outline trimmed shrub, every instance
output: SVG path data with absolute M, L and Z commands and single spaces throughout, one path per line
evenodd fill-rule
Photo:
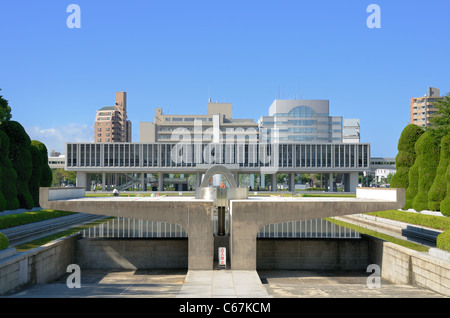
M 5 249 L 9 246 L 9 241 L 7 237 L 2 233 L 0 233 L 0 250 Z
M 439 148 L 431 134 L 426 131 L 419 139 L 416 143 L 417 155 L 416 161 L 419 161 L 418 168 L 419 177 L 418 182 L 418 191 L 412 203 L 412 208 L 418 211 L 430 209 L 428 207 L 428 193 L 433 184 L 436 174 L 437 167 L 439 163 Z
M 52 184 L 52 177 L 53 179 L 52 171 L 48 164 L 48 152 L 47 148 L 44 143 L 41 142 L 34 139 L 31 143 L 32 146 L 37 148 L 40 152 L 42 157 L 42 166 L 40 180 L 39 186 L 42 187 L 50 187 Z
M 31 209 L 34 205 L 34 202 L 28 188 L 28 182 L 30 179 L 32 172 L 32 161 L 30 148 L 31 140 L 21 124 L 15 121 L 9 121 L 2 124 L 1 127 L 8 136 L 10 140 L 9 153 L 9 157 L 13 166 L 13 167 L 17 174 L 17 180 L 16 184 L 17 192 L 17 196 L 21 208 Z
M 396 173 L 392 177 L 390 184 L 390 187 L 395 188 L 403 188 L 407 189 L 409 185 L 409 171 L 415 162 L 416 156 L 415 148 L 414 147 L 416 142 L 424 132 L 424 129 L 418 126 L 413 124 L 408 124 L 403 130 L 399 139 L 397 149 L 398 149 L 398 153 L 396 157 Z
M 449 164 L 446 171 L 447 189 L 446 197 L 445 198 L 440 204 L 440 210 L 443 215 L 450 216 L 450 164 Z
M 437 236 L 436 245 L 437 248 L 450 252 L 450 230 L 447 230 Z
M 405 204 L 404 209 L 408 209 L 412 208 L 412 204 L 414 199 L 417 194 L 418 190 L 418 184 L 419 174 L 418 170 L 419 162 L 417 159 L 409 170 L 408 175 L 409 179 L 408 184 L 409 184 L 405 195 Z
M 446 197 L 447 189 L 447 178 L 446 174 L 447 170 L 450 160 L 450 135 L 442 137 L 440 144 L 440 159 L 439 164 L 436 171 L 436 175 L 432 186 L 428 194 L 428 209 L 435 211 L 439 211 L 441 201 Z
M 42 157 L 41 153 L 37 148 L 32 145 L 31 144 L 30 152 L 31 150 L 32 160 L 32 172 L 28 185 L 29 190 L 34 202 L 34 206 L 39 206 L 39 188 L 42 168 L 43 164 L 42 163 Z
M 17 174 L 13 167 L 11 162 L 9 158 L 9 150 L 10 142 L 8 136 L 0 129 L 0 180 L 2 180 L 0 185 L 0 189 L 6 201 L 5 210 L 17 210 L 20 206 L 17 196 L 16 181 L 17 183 Z

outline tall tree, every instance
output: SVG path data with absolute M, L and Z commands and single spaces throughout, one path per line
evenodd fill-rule
M 1 128 L 8 136 L 10 140 L 9 153 L 9 157 L 13 166 L 13 167 L 17 174 L 17 196 L 21 206 L 19 207 L 29 209 L 35 205 L 29 190 L 28 185 L 32 172 L 31 140 L 22 125 L 15 121 L 8 121 L 1 124 Z
M 430 119 L 431 126 L 427 127 L 427 131 L 434 137 L 434 139 L 440 142 L 444 136 L 450 134 L 450 93 L 446 93 L 448 94 L 442 99 L 436 101 L 434 106 L 437 110 L 436 112 Z
M 419 161 L 418 170 L 419 174 L 418 179 L 418 191 L 412 202 L 412 206 L 416 211 L 427 210 L 429 200 L 428 195 L 429 191 L 433 184 L 436 175 L 436 171 L 439 163 L 439 150 L 438 143 L 433 138 L 430 133 L 426 132 L 419 139 L 416 144 L 418 151 L 416 161 Z
M 413 124 L 408 124 L 403 130 L 399 139 L 397 149 L 398 149 L 398 153 L 396 157 L 396 172 L 391 180 L 390 187 L 395 188 L 403 188 L 407 189 L 409 185 L 409 171 L 415 161 L 416 157 L 415 148 L 415 144 L 419 138 L 424 132 L 424 129 L 418 126 Z
M 9 150 L 10 142 L 8 137 L 5 132 L 0 129 L 0 180 L 2 180 L 0 186 L 0 190 L 3 194 L 5 198 L 6 202 L 5 210 L 14 210 L 19 208 L 20 204 L 17 197 L 17 190 L 16 186 L 17 178 L 17 174 L 13 167 L 11 162 L 9 158 Z
M 435 211 L 439 211 L 441 201 L 446 197 L 447 187 L 447 178 L 446 174 L 450 161 L 450 133 L 442 138 L 440 145 L 441 145 L 439 165 L 438 165 L 435 178 L 432 186 L 430 189 L 428 196 L 428 209 Z
M 11 108 L 9 105 L 7 100 L 2 97 L 4 96 L 0 95 L 0 124 L 1 124 L 10 120 L 12 116 L 11 113 Z M 1 92 L 1 88 L 0 90 Z

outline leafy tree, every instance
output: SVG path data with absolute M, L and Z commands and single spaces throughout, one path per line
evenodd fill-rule
M 428 208 L 431 210 L 436 211 L 440 211 L 440 205 L 441 201 L 445 198 L 447 190 L 447 178 L 446 174 L 450 161 L 450 134 L 448 134 L 442 138 L 440 144 L 441 148 L 440 153 L 440 159 L 439 164 L 437 168 L 436 175 L 432 186 L 429 192 L 428 199 L 429 197 Z
M 417 141 L 424 132 L 424 129 L 418 126 L 413 124 L 408 124 L 403 130 L 399 139 L 397 149 L 398 147 L 398 153 L 396 157 L 396 172 L 393 176 L 390 182 L 390 187 L 395 188 L 403 188 L 407 189 L 409 185 L 409 171 L 415 161 L 416 157 L 416 153 L 414 147 Z
M 11 108 L 8 103 L 8 101 L 4 99 L 2 95 L 0 95 L 0 124 L 1 124 L 10 120 L 12 116 L 11 113 Z
M 433 117 L 430 118 L 431 125 L 427 129 L 434 138 L 439 141 L 446 135 L 450 134 L 450 93 L 446 93 L 448 94 L 442 99 L 438 100 L 434 103 L 434 106 L 437 110 Z
M 32 172 L 32 157 L 30 148 L 31 146 L 31 141 L 21 124 L 15 121 L 9 121 L 2 123 L 1 127 L 8 136 L 10 140 L 9 151 L 9 157 L 13 166 L 13 167 L 17 174 L 17 195 L 21 208 L 31 209 L 35 204 L 29 191 L 28 185 Z
M 419 163 L 418 168 L 419 175 L 418 184 L 418 191 L 412 203 L 412 207 L 417 211 L 425 210 L 428 209 L 428 193 L 433 184 L 436 174 L 437 167 L 439 163 L 439 147 L 434 138 L 430 133 L 426 132 L 419 139 L 416 144 L 418 150 L 416 159 Z
M 3 195 L 6 201 L 5 210 L 14 210 L 19 208 L 20 206 L 17 196 L 17 190 L 16 186 L 17 178 L 17 174 L 13 167 L 11 162 L 9 158 L 9 153 L 10 141 L 6 133 L 0 130 L 0 180 L 2 180 L 0 186 L 0 191 Z
M 61 168 L 57 169 L 54 169 L 52 172 L 53 177 L 52 181 L 52 185 L 56 186 L 60 186 L 62 182 L 67 182 L 71 184 L 77 183 L 76 182 L 76 172 L 72 171 L 67 171 Z

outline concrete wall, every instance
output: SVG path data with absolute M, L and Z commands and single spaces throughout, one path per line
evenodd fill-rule
M 257 239 L 257 269 L 299 270 L 361 270 L 365 271 L 369 264 L 369 244 L 367 239 L 274 239 Z
M 75 249 L 75 263 L 79 265 L 81 269 L 126 269 L 133 270 L 141 268 L 188 268 L 188 239 L 91 239 L 85 238 L 77 241 Z
M 388 242 L 383 241 L 375 238 L 370 238 L 370 242 L 369 253 L 371 256 L 370 262 L 374 264 L 380 265 L 382 278 L 394 284 L 404 284 L 415 285 L 429 289 L 450 297 L 450 261 L 431 256 L 429 253 L 419 252 Z
M 42 246 L 23 253 L 17 253 L 7 258 L 0 261 L 0 295 L 13 290 L 25 284 L 44 284 L 56 280 L 66 273 L 67 266 L 73 263 L 74 247 L 74 241 L 80 237 L 78 234 L 64 239 L 60 239 Z

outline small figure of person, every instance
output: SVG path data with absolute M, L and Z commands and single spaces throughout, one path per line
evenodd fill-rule
M 119 196 L 119 191 L 115 188 L 113 191 L 113 195 L 115 196 Z

